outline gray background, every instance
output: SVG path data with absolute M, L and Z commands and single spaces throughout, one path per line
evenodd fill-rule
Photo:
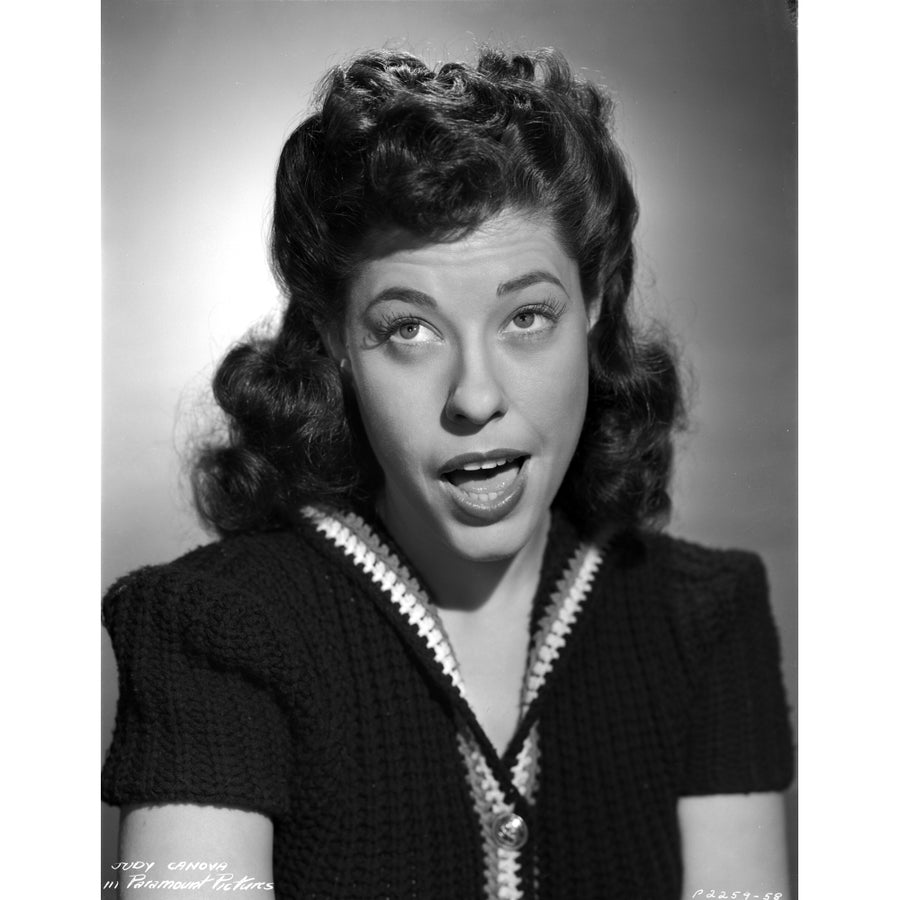
M 680 444 L 672 532 L 714 545 L 746 547 L 762 554 L 768 566 L 790 701 L 796 707 L 797 672 L 796 587 L 796 43 L 794 29 L 782 0 L 659 0 L 609 0 L 587 3 L 466 2 L 172 2 L 115 0 L 102 6 L 103 302 L 103 587 L 137 565 L 164 561 L 206 540 L 189 507 L 182 471 L 189 436 L 204 425 L 204 391 L 216 360 L 249 325 L 278 309 L 279 297 L 266 267 L 265 244 L 275 162 L 282 143 L 308 106 L 311 89 L 327 67 L 364 48 L 399 45 L 435 61 L 470 56 L 480 40 L 523 49 L 551 45 L 563 50 L 574 68 L 612 89 L 619 103 L 616 129 L 633 169 L 641 208 L 637 308 L 668 323 L 681 344 L 692 383 L 692 429 Z M 102 739 L 104 752 L 112 730 L 116 692 L 114 659 L 104 634 Z M 103 877 L 116 855 L 117 810 L 103 807 Z M 793 852 L 796 858 L 796 788 L 788 796 Z

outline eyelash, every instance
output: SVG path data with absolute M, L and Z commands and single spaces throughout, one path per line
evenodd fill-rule
M 405 325 L 413 324 L 418 325 L 422 324 L 421 319 L 404 314 L 398 314 L 392 315 L 388 313 L 382 313 L 380 320 L 374 324 L 374 330 L 379 340 L 383 342 L 388 340 L 392 337 Z
M 556 323 L 559 319 L 564 309 L 564 304 L 552 297 L 549 297 L 544 300 L 524 307 L 518 310 L 510 317 L 510 322 L 519 316 L 529 314 L 539 315 L 547 319 L 552 323 Z
M 398 314 L 382 313 L 381 318 L 374 324 L 374 330 L 380 342 L 387 341 L 391 338 L 406 324 L 424 325 L 423 321 L 419 318 L 402 313 Z M 539 315 L 554 323 L 558 321 L 564 309 L 564 304 L 552 297 L 549 297 L 541 301 L 533 303 L 516 310 L 509 319 L 509 323 L 519 316 L 530 314 Z

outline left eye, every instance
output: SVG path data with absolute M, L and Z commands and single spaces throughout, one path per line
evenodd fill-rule
M 419 333 L 421 325 L 416 322 L 408 322 L 399 326 L 396 331 L 396 335 L 404 340 L 410 341 L 415 340 Z
M 508 334 L 517 335 L 537 335 L 551 328 L 560 316 L 554 309 L 536 308 L 525 308 L 516 312 L 509 320 L 506 330 Z
M 536 314 L 534 311 L 523 311 L 515 315 L 512 320 L 513 324 L 518 328 L 523 330 L 531 328 L 535 322 Z

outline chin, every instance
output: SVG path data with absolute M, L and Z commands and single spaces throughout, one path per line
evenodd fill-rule
M 465 510 L 447 501 L 445 495 L 431 496 L 414 496 L 416 502 L 386 503 L 385 520 L 394 537 L 412 559 L 437 564 L 440 557 L 475 563 L 491 563 L 513 559 L 539 534 L 548 510 L 542 510 L 542 505 L 535 506 L 530 498 L 506 515 L 493 521 L 486 521 L 476 516 L 469 516 Z
M 453 523 L 445 539 L 448 546 L 458 558 L 473 562 L 494 562 L 507 560 L 517 555 L 529 542 L 538 530 L 537 522 L 530 529 L 525 524 L 507 520 L 487 525 L 471 525 L 460 523 Z

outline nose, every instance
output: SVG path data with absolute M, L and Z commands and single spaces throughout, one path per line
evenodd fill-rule
M 505 413 L 508 406 L 507 396 L 496 371 L 496 364 L 484 348 L 467 348 L 460 350 L 451 382 L 445 407 L 446 417 L 456 423 L 469 423 L 480 426 Z

